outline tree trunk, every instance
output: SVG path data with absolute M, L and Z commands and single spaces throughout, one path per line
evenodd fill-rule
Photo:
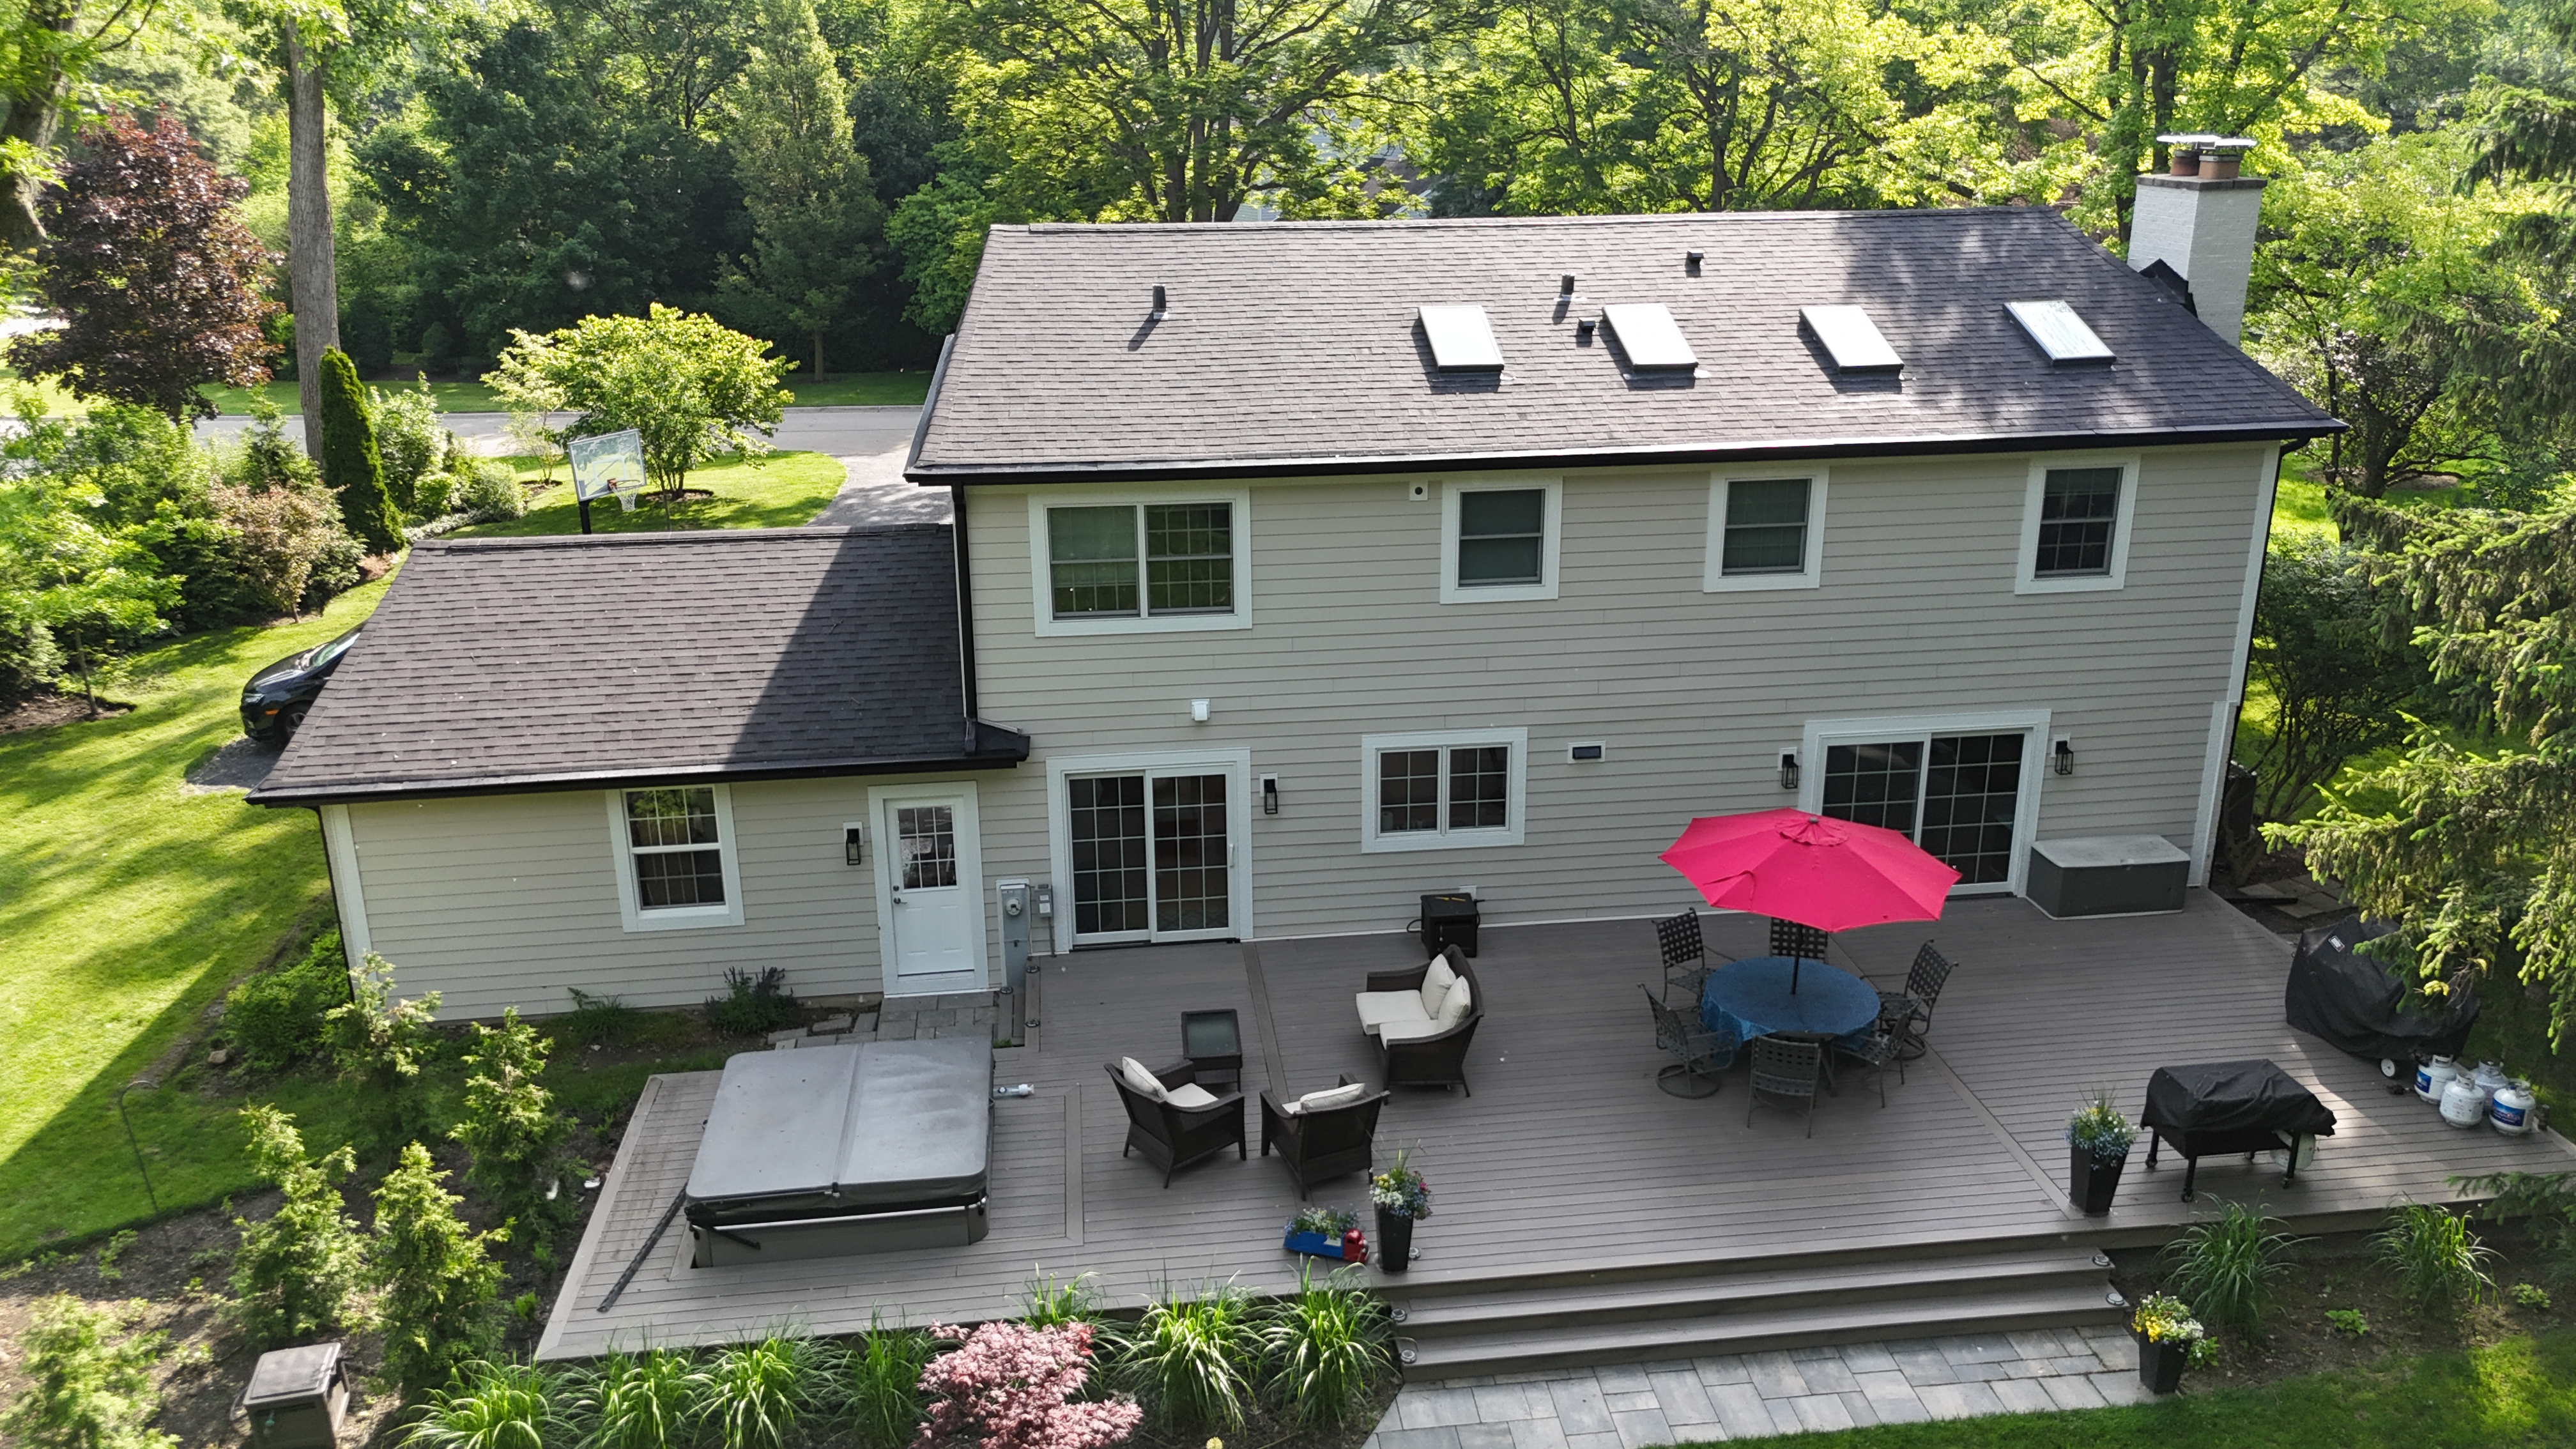
M 320 376 L 323 351 L 338 346 L 336 268 L 327 175 L 326 120 L 322 60 L 307 53 L 291 27 L 283 38 L 290 128 L 289 271 L 291 307 L 295 320 L 299 397 L 307 454 L 318 461 L 321 455 Z
M 817 328 L 812 334 L 814 354 L 812 377 L 818 384 L 824 380 L 824 355 L 823 332 Z
M 76 16 L 75 0 L 36 0 L 26 11 L 27 28 L 46 37 L 29 60 L 29 72 L 8 96 L 8 116 L 0 125 L 0 142 L 19 142 L 40 153 L 49 150 L 54 142 L 66 85 L 59 55 L 73 38 Z M 21 174 L 9 176 L 0 203 L 0 250 L 14 252 L 32 249 L 44 240 L 37 207 L 44 187 L 36 177 Z

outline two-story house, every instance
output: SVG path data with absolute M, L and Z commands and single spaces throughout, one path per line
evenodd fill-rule
M 2042 209 L 1246 225 L 997 227 L 924 409 L 906 476 L 952 493 L 952 526 L 424 544 L 256 801 L 320 808 L 345 932 L 465 1016 L 562 1010 L 570 987 L 649 1005 L 696 1002 L 736 969 L 782 966 L 801 993 L 942 991 L 996 984 L 997 881 L 1024 878 L 1051 898 L 1036 946 L 1398 931 L 1424 892 L 1472 887 L 1489 923 L 1668 914 L 1696 897 L 1656 856 L 1694 816 L 1789 805 L 1902 829 L 1962 872 L 1961 892 L 2019 892 L 2036 840 L 2160 834 L 2205 871 L 2281 450 L 2338 426 L 2236 349 L 2256 183 L 2144 180 L 2141 218 L 2183 238 L 2144 276 Z

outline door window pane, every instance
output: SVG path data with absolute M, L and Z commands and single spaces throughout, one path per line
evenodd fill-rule
M 1069 830 L 1075 904 L 1074 930 L 1077 936 L 1142 931 L 1149 929 L 1149 880 L 1144 776 L 1137 775 L 1069 779 Z
M 1053 609 L 1055 617 L 1133 617 L 1140 611 L 1136 556 L 1136 509 L 1130 505 L 1047 509 Z
M 1229 924 L 1226 800 L 1226 778 L 1222 774 L 1157 778 L 1152 781 L 1155 930 L 1188 931 L 1223 929 Z
M 1926 774 L 1919 845 L 1962 873 L 1962 884 L 2000 883 L 2010 879 L 2014 825 L 2025 735 L 2007 734 L 1932 738 Z
M 713 788 L 701 787 L 625 791 L 624 800 L 638 908 L 644 910 L 723 905 L 726 899 Z
M 1506 746 L 1457 747 L 1449 751 L 1450 759 L 1448 824 L 1450 829 L 1506 829 L 1510 747 Z
M 1437 830 L 1440 752 L 1435 749 L 1382 752 L 1379 757 L 1379 833 Z
M 2114 468 L 2050 469 L 2045 477 L 2034 574 L 2040 578 L 2108 575 L 2123 469 Z
M 1534 584 L 1542 582 L 1546 494 L 1544 489 L 1464 491 L 1459 499 L 1458 584 L 1463 585 Z
M 1231 507 L 1226 502 L 1146 506 L 1144 509 L 1149 613 L 1232 613 Z
M 1826 772 L 1823 784 L 1823 813 L 1828 816 L 1914 834 L 1922 752 L 1920 740 L 1870 744 L 1828 746 L 1826 753 Z
M 957 882 L 957 863 L 952 806 L 897 807 L 898 856 L 902 864 L 902 887 L 908 890 L 956 886 Z
M 1733 480 L 1728 485 L 1721 570 L 1724 574 L 1797 573 L 1805 568 L 1810 479 L 1773 480 Z

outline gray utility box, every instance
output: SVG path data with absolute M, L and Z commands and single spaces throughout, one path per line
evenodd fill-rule
M 2039 841 L 2032 845 L 2028 873 L 2028 897 L 2048 915 L 2058 918 L 2181 911 L 2190 867 L 2190 855 L 2160 836 L 2116 836 Z
M 258 1358 L 243 1401 L 249 1420 L 251 1445 L 258 1449 L 333 1449 L 350 1398 L 338 1342 L 270 1351 Z

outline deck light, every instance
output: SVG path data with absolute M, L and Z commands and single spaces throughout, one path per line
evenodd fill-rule
M 2054 773 L 2060 776 L 2068 776 L 2074 773 L 2075 759 L 2070 737 L 2059 736 L 2052 743 L 2052 768 Z
M 863 863 L 865 848 L 865 827 L 860 825 L 845 826 L 845 862 L 854 867 Z
M 1800 767 L 1797 753 L 1789 751 L 1783 751 L 1779 758 L 1780 785 L 1782 789 L 1795 791 L 1799 787 L 1800 777 Z

